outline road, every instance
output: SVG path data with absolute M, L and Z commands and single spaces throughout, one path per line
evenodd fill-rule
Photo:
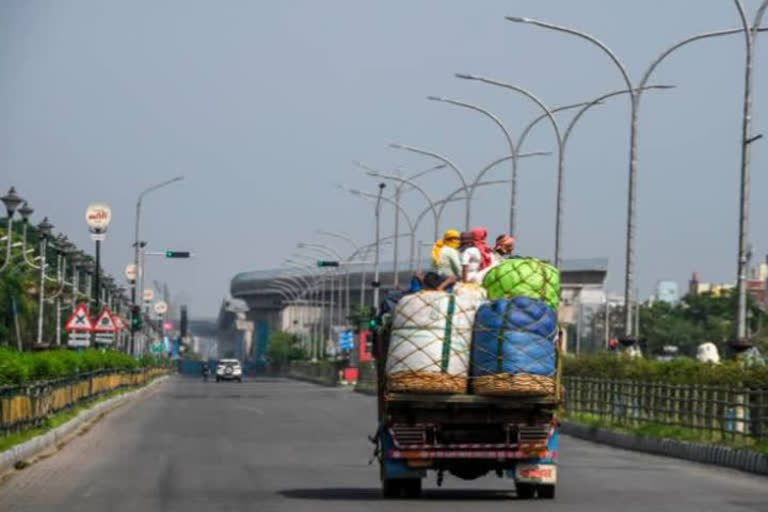
M 469 483 L 447 476 L 443 488 L 437 488 L 433 478 L 425 486 L 425 497 L 418 501 L 384 501 L 379 497 L 378 468 L 367 464 L 372 448 L 365 437 L 374 430 L 374 399 L 345 390 L 325 388 L 288 380 L 264 379 L 242 383 L 204 383 L 196 379 L 176 377 L 161 385 L 148 397 L 117 409 L 54 455 L 17 473 L 0 487 L 0 511 L 97 511 L 101 512 L 290 511 L 433 511 L 560 510 L 572 512 L 693 511 L 768 511 L 768 479 L 670 459 L 628 452 L 567 438 L 562 443 L 561 479 L 556 501 L 515 501 L 512 481 L 489 476 Z

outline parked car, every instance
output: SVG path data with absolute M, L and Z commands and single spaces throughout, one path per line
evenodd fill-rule
M 223 359 L 218 361 L 216 369 L 216 381 L 218 382 L 222 380 L 237 380 L 238 382 L 242 382 L 242 368 L 240 362 L 236 359 Z

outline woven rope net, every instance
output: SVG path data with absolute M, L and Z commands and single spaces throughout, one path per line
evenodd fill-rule
M 550 264 L 537 259 L 520 257 L 507 260 L 495 266 L 488 271 L 483 281 L 483 286 L 487 290 L 489 299 L 524 297 L 534 298 L 546 302 L 554 311 L 558 308 L 560 292 L 560 275 L 558 270 Z
M 471 373 L 473 392 L 482 395 L 534 394 L 552 394 L 555 390 L 555 380 L 556 362 L 555 341 L 557 333 L 557 320 L 555 311 L 545 302 L 527 297 L 518 297 L 513 299 L 499 299 L 483 304 L 477 312 L 473 336 Z
M 466 393 L 472 331 L 476 312 L 481 303 L 482 291 L 478 295 L 465 291 L 458 294 L 453 294 L 437 291 L 424 291 L 403 297 L 398 303 L 393 317 L 390 342 L 386 365 L 388 389 L 394 392 L 427 393 Z

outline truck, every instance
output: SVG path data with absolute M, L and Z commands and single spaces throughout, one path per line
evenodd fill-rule
M 382 494 L 386 498 L 418 498 L 421 494 L 423 480 L 429 472 L 436 472 L 438 485 L 442 484 L 446 472 L 461 479 L 472 480 L 490 474 L 513 480 L 518 499 L 551 499 L 555 498 L 560 425 L 556 412 L 562 395 L 560 354 L 558 347 L 555 381 L 555 393 L 547 395 L 483 396 L 466 393 L 452 395 L 397 393 L 388 391 L 385 363 L 390 338 L 385 329 L 376 339 L 376 364 L 378 408 L 378 430 L 371 440 L 376 443 L 376 452 L 379 462 Z

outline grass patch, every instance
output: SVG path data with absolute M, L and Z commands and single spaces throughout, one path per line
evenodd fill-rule
M 768 441 L 761 442 L 748 438 L 742 438 L 737 435 L 734 439 L 730 433 L 712 432 L 687 427 L 649 423 L 645 423 L 638 425 L 627 425 L 622 423 L 612 422 L 608 419 L 594 414 L 571 413 L 562 415 L 563 419 L 590 427 L 622 433 L 644 438 L 659 439 L 666 439 L 710 445 L 724 446 L 735 448 L 746 449 L 768 455 Z
M 4 436 L 0 436 L 0 453 L 45 433 L 66 423 L 85 411 L 100 403 L 110 399 L 142 388 L 126 388 L 111 391 L 93 399 L 85 401 L 71 408 L 53 414 L 46 418 L 40 426 L 21 430 Z

